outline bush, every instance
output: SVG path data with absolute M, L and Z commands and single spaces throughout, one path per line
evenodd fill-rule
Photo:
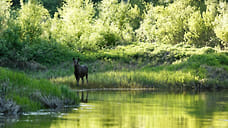
M 7 23 L 10 17 L 10 11 L 9 13 L 10 9 L 10 2 L 7 0 L 1 0 L 0 3 L 1 7 L 0 8 L 0 36 L 3 36 L 1 35 L 3 31 L 4 33 L 4 31 L 7 27 Z
M 95 22 L 94 31 L 98 33 L 97 36 L 102 38 L 97 38 L 102 40 L 96 41 L 98 46 L 101 48 L 112 46 L 117 46 L 115 45 L 127 43 L 132 41 L 135 40 L 134 34 L 134 30 L 138 28 L 140 24 L 140 21 L 142 17 L 140 14 L 140 10 L 135 3 L 132 7 L 130 3 L 118 2 L 118 0 L 103 0 L 98 6 L 98 16 Z
M 166 7 L 160 6 L 155 6 L 157 7 L 150 6 L 143 22 L 140 28 L 137 32 L 137 35 L 141 41 L 145 41 L 152 42 L 157 41 L 155 42 L 165 43 L 176 44 L 180 42 L 184 41 L 184 35 L 187 30 L 187 25 L 188 19 L 193 12 L 194 12 L 195 8 L 185 4 L 185 3 L 181 1 L 177 1 L 172 4 Z M 181 13 L 178 12 L 183 12 Z
M 32 44 L 38 42 L 40 42 L 41 36 L 46 36 L 42 34 L 48 34 L 44 32 L 50 28 L 48 27 L 50 16 L 48 12 L 42 5 L 30 2 L 28 3 L 23 5 L 22 8 L 19 13 L 18 22 L 21 28 L 20 35 L 22 42 L 24 42 Z
M 51 30 L 53 40 L 54 39 L 58 42 L 72 49 L 79 49 L 83 48 L 82 43 L 80 43 L 81 37 L 85 34 L 90 33 L 92 29 L 92 19 L 94 15 L 95 12 L 93 8 L 93 4 L 88 0 L 84 1 L 80 0 L 66 0 L 66 2 L 60 10 L 59 8 L 59 12 L 55 14 Z
M 217 16 L 215 22 L 216 25 L 215 30 L 216 35 L 221 41 L 222 39 L 222 45 L 227 46 L 228 44 L 228 7 L 226 2 L 223 3 L 222 1 L 220 4 L 219 12 L 222 14 L 218 15 Z
M 27 57 L 28 61 L 34 61 L 42 64 L 49 65 L 58 64 L 61 62 L 67 61 L 73 59 L 71 58 L 78 55 L 79 54 L 68 49 L 64 46 L 61 45 L 57 43 L 49 43 L 44 41 L 42 42 L 38 44 L 31 45 L 23 48 L 22 51 L 23 55 Z
M 8 59 L 13 59 L 17 57 L 19 58 L 17 59 L 22 59 L 22 57 L 20 55 L 20 50 L 23 46 L 20 40 L 20 27 L 15 19 L 15 18 L 17 15 L 18 14 L 14 11 L 11 11 L 10 8 L 10 1 L 6 1 L 4 0 L 0 2 L 1 6 L 0 11 L 0 49 L 0 65 L 2 65 L 6 64 Z
M 214 29 L 215 28 L 214 23 L 215 17 L 218 13 L 216 8 L 218 4 L 214 4 L 206 1 L 202 4 L 198 2 L 190 0 L 187 1 L 179 0 L 165 7 L 163 6 L 149 6 L 148 10 L 142 23 L 140 27 L 137 31 L 137 36 L 139 41 L 148 42 L 154 42 L 174 44 L 184 42 L 198 46 L 215 46 L 220 42 L 216 36 Z M 222 26 L 220 22 L 218 22 L 218 26 Z M 221 34 L 220 35 L 225 35 L 220 30 Z M 217 29 L 217 36 L 219 32 Z M 225 31 L 227 29 L 224 29 L 224 33 Z M 218 17 L 218 21 L 220 21 Z

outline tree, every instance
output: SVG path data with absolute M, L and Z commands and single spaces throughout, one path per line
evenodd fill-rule
M 31 44 L 39 42 L 39 41 L 41 38 L 41 36 L 46 36 L 42 34 L 48 34 L 44 32 L 46 31 L 44 30 L 48 30 L 49 26 L 48 23 L 49 25 L 50 16 L 47 9 L 45 9 L 42 5 L 38 3 L 33 1 L 29 1 L 27 4 L 23 4 L 22 2 L 22 7 L 20 11 L 19 12 L 18 22 L 21 28 L 21 32 L 20 37 L 23 42 L 26 42 Z
M 65 3 L 62 8 L 58 10 L 58 13 L 56 13 L 53 21 L 51 31 L 52 29 L 52 36 L 60 43 L 74 49 L 81 48 L 83 47 L 80 41 L 81 38 L 84 33 L 87 33 L 91 31 L 91 24 L 93 21 L 93 17 L 95 13 L 95 12 L 93 8 L 93 4 L 88 0 L 66 0 Z
M 118 3 L 118 0 L 103 0 L 99 6 L 99 16 L 97 21 L 98 23 L 102 23 L 104 27 L 109 28 L 109 33 L 112 33 L 117 36 L 116 37 L 121 39 L 124 42 L 128 42 L 134 40 L 134 30 L 138 28 L 139 28 L 142 17 L 140 11 L 140 10 L 136 4 L 133 5 L 133 6 L 128 2 L 122 2 Z
M 220 15 L 218 15 L 216 16 L 215 25 L 216 25 L 215 30 L 216 35 L 221 41 L 222 39 L 221 45 L 222 45 L 221 47 L 227 46 L 228 44 L 228 7 L 226 2 L 220 2 L 218 12 L 219 10 Z
M 139 30 L 137 30 L 137 34 L 138 38 L 142 41 L 154 42 L 161 43 L 165 43 L 176 44 L 184 41 L 184 36 L 188 28 L 187 29 L 188 20 L 190 16 L 196 9 L 188 4 L 187 5 L 185 1 L 177 1 L 172 4 L 166 7 L 162 6 L 155 6 L 157 7 L 150 6 L 147 13 L 146 14 L 144 21 L 143 21 Z

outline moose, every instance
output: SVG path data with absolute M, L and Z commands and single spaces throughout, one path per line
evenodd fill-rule
M 80 59 L 78 57 L 77 60 L 74 58 L 73 57 L 74 67 L 74 74 L 77 82 L 77 86 L 79 86 L 79 81 L 81 77 L 82 83 L 83 86 L 84 82 L 84 75 L 86 77 L 87 83 L 88 85 L 88 67 L 84 65 L 80 65 L 79 62 Z

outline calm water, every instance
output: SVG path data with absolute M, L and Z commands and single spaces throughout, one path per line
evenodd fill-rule
M 17 119 L 9 120 L 11 119 L 5 119 L 6 124 L 1 127 L 40 128 L 89 128 L 228 128 L 228 91 L 227 91 L 207 92 L 202 92 L 198 93 L 190 92 L 183 92 L 179 93 L 169 92 L 145 91 L 91 91 L 88 93 L 89 97 L 88 103 L 81 103 L 80 107 L 61 112 L 47 112 L 43 111 L 36 113 L 29 113 Z

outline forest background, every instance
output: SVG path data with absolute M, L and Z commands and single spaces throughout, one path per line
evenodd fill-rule
M 203 47 L 208 46 L 213 47 L 220 46 L 223 50 L 228 42 L 228 6 L 226 0 L 132 0 L 128 1 L 108 0 L 57 0 L 32 0 L 26 1 L 20 0 L 1 0 L 0 20 L 1 24 L 0 29 L 0 56 L 0 65 L 8 65 L 11 61 L 13 65 L 22 65 L 26 62 L 34 61 L 41 64 L 55 64 L 72 57 L 72 53 L 86 53 L 96 52 L 102 49 L 112 49 L 120 45 L 128 45 L 135 42 L 157 44 L 157 45 L 168 44 L 182 44 L 180 45 L 188 44 L 195 47 Z M 92 55 L 92 57 L 84 59 L 98 59 Z

